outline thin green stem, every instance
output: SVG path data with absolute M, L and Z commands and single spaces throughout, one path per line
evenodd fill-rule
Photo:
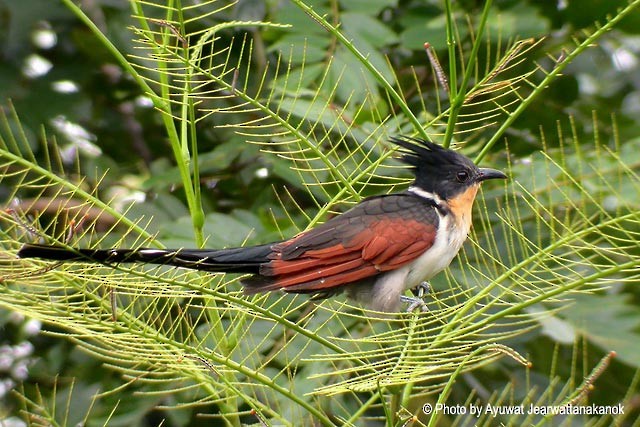
M 381 397 L 379 393 L 373 393 L 371 397 L 356 410 L 349 419 L 345 421 L 344 425 L 347 426 L 355 425 L 355 422 L 360 419 L 366 411 L 370 409 L 370 407 L 378 401 Z
M 353 55 L 376 80 L 383 87 L 397 107 L 402 111 L 412 124 L 414 128 L 423 139 L 431 140 L 430 136 L 426 133 L 424 126 L 409 108 L 406 102 L 403 98 L 386 79 L 382 74 L 368 59 L 364 54 L 360 52 L 354 44 L 344 36 L 341 31 L 321 16 L 311 7 L 301 0 L 293 0 L 291 1 L 317 22 L 353 54 Z
M 189 66 L 185 73 L 183 86 L 180 119 L 180 148 L 181 158 L 184 163 L 184 169 L 189 172 L 189 181 L 183 181 L 184 186 L 189 186 L 189 190 L 185 189 L 192 198 L 188 205 L 194 231 L 195 242 L 198 247 L 203 247 L 204 243 L 203 229 L 204 225 L 204 212 L 202 207 L 199 180 L 200 182 L 198 161 L 197 133 L 195 127 L 196 119 L 196 115 L 193 98 L 191 98 L 192 90 L 193 69 Z M 189 57 L 189 47 L 186 43 L 186 36 L 184 33 L 184 26 L 179 28 L 181 40 L 185 40 L 181 50 L 184 57 Z M 179 5 L 178 9 L 179 22 L 184 22 L 180 0 L 175 0 Z M 170 39 L 165 38 L 163 46 L 166 46 Z M 191 170 L 193 170 L 193 177 L 191 177 Z
M 166 69 L 166 63 L 158 59 L 156 64 L 160 70 L 159 74 L 161 95 L 159 95 L 149 86 L 144 78 L 111 41 L 72 0 L 61 0 L 89 29 L 97 39 L 112 55 L 118 63 L 134 80 L 145 94 L 150 97 L 155 107 L 162 112 L 161 116 L 180 174 L 183 185 L 188 206 L 193 218 L 199 220 L 197 204 L 189 168 L 188 151 L 186 156 L 182 149 L 182 143 L 174 122 L 171 110 L 169 87 L 166 74 L 161 71 Z M 139 17 L 140 24 L 149 32 L 148 23 L 144 16 L 144 12 L 138 2 L 131 2 L 134 14 Z M 194 223 L 194 231 L 198 241 L 197 227 Z M 167 7 L 168 14 L 173 8 Z
M 470 360 L 478 354 L 484 352 L 493 345 L 488 344 L 481 347 L 477 348 L 466 356 L 459 364 L 457 368 L 449 378 L 444 388 L 438 397 L 437 403 L 433 406 L 430 418 L 427 427 L 431 427 L 435 426 L 440 412 L 435 409 L 442 406 L 448 397 L 451 390 L 462 370 Z
M 409 330 L 407 334 L 408 338 L 405 342 L 404 346 L 401 353 L 398 358 L 397 365 L 395 366 L 402 366 L 404 363 L 408 353 L 415 349 L 411 344 L 411 337 L 414 336 L 418 323 L 419 316 L 419 312 L 415 312 L 412 317 L 410 321 Z M 411 396 L 415 383 L 413 382 L 407 382 L 403 388 L 402 393 L 400 397 L 400 405 L 403 407 L 408 407 Z
M 458 92 L 456 51 L 455 48 L 456 41 L 454 36 L 455 30 L 451 0 L 445 0 L 444 3 L 445 7 L 446 25 L 446 39 L 449 63 L 449 75 L 450 89 L 449 96 L 452 103 L 457 97 Z
M 467 93 L 466 88 L 474 72 L 479 49 L 484 39 L 484 33 L 490 10 L 492 4 L 492 0 L 485 0 L 485 5 L 476 30 L 475 38 L 469 58 L 469 61 L 466 67 L 462 82 L 460 86 L 464 96 L 460 92 L 457 97 L 456 104 L 462 104 Z
M 449 54 L 450 74 L 450 105 L 449 112 L 445 134 L 443 140 L 443 147 L 448 148 L 451 144 L 455 129 L 458 116 L 463 106 L 467 93 L 467 86 L 474 71 L 478 53 L 483 37 L 484 32 L 490 9 L 492 4 L 492 0 L 486 0 L 477 30 L 471 53 L 469 57 L 469 62 L 466 66 L 464 75 L 462 81 L 458 87 L 457 78 L 457 67 L 455 43 L 454 35 L 455 31 L 453 16 L 450 0 L 445 0 L 445 5 L 447 21 L 446 29 L 447 37 L 447 43 Z
M 168 73 L 169 69 L 166 61 L 161 59 L 163 57 L 164 47 L 168 46 L 171 40 L 171 28 L 162 27 L 163 37 L 160 46 L 153 45 L 157 55 L 155 59 L 158 71 L 160 95 L 159 96 L 146 84 L 142 87 L 154 100 L 154 105 L 158 106 L 155 99 L 159 97 L 161 115 L 175 160 L 179 171 L 194 231 L 194 237 L 197 245 L 201 246 L 204 240 L 202 234 L 203 212 L 198 202 L 200 195 L 196 195 L 191 174 L 191 155 L 189 151 L 189 140 L 188 133 L 184 132 L 188 119 L 186 104 L 182 102 L 181 121 L 181 134 L 178 133 L 171 108 L 171 94 L 170 90 L 171 84 Z M 141 5 L 138 1 L 132 0 L 131 5 L 141 27 L 147 33 L 151 32 L 148 20 Z M 171 22 L 173 18 L 173 1 L 170 1 L 166 8 L 166 21 Z M 183 91 L 183 96 L 189 96 L 189 90 Z M 139 78 L 143 79 L 132 66 L 131 67 Z M 184 50 L 188 55 L 188 45 Z M 188 89 L 189 81 L 184 82 Z M 182 27 L 179 31 L 183 31 Z
M 507 118 L 484 146 L 480 153 L 475 158 L 475 163 L 479 163 L 502 136 L 506 130 L 528 107 L 553 81 L 562 75 L 562 71 L 579 55 L 588 48 L 593 47 L 596 41 L 614 27 L 619 22 L 640 5 L 640 0 L 635 0 L 619 11 L 608 21 L 587 38 L 561 60 L 557 62 L 555 67 L 550 71 L 540 83 L 535 86 L 530 94 L 518 104 L 518 106 Z

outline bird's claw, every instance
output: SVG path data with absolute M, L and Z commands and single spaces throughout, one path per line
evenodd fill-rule
M 414 288 L 411 289 L 411 291 L 415 297 L 420 298 L 422 298 L 430 293 L 431 289 L 430 285 L 427 281 L 423 281 L 418 285 Z
M 410 291 L 414 294 L 414 297 L 411 297 L 403 295 L 400 298 L 402 302 L 408 304 L 406 311 L 408 312 L 412 312 L 419 307 L 423 313 L 429 311 L 429 310 L 426 304 L 422 298 L 430 293 L 430 286 L 428 282 L 424 281 Z
M 429 310 L 426 304 L 423 300 L 419 298 L 402 295 L 400 298 L 402 302 L 408 304 L 406 311 L 407 313 L 413 312 L 416 308 L 420 307 L 421 311 L 424 312 L 430 311 Z

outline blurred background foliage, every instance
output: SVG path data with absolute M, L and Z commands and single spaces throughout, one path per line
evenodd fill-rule
M 36 141 L 43 128 L 58 142 L 62 162 L 69 167 L 79 163 L 78 176 L 70 177 L 86 188 L 98 188 L 99 195 L 119 209 L 135 201 L 128 216 L 144 214 L 155 219 L 146 228 L 168 247 L 194 246 L 192 222 L 162 121 L 151 102 L 84 25 L 61 3 L 48 0 L 0 0 L 0 98 L 6 107 L 10 98 L 29 140 Z M 640 158 L 640 13 L 636 10 L 590 49 L 578 57 L 505 133 L 514 170 L 524 188 L 535 188 L 536 173 L 550 172 L 528 169 L 544 149 L 552 157 L 576 139 L 585 143 L 578 149 L 606 172 L 606 160 L 599 159 L 594 134 L 605 146 L 621 145 L 621 153 L 637 175 Z M 578 379 L 615 347 L 618 355 L 592 393 L 592 401 L 607 405 L 627 401 L 628 421 L 638 415 L 637 370 L 640 366 L 640 292 L 636 285 L 614 285 L 609 291 L 579 296 L 577 305 L 541 322 L 542 326 L 509 343 L 534 363 L 526 379 L 513 360 L 505 359 L 465 375 L 455 386 L 450 400 L 464 403 L 472 392 L 487 398 L 496 390 L 510 390 L 516 400 L 529 392 L 521 387 L 532 382 L 546 385 L 549 375 Z M 299 232 L 331 197 L 322 191 L 307 191 L 287 160 L 262 154 L 259 145 L 245 144 L 246 137 L 228 128 L 232 115 L 210 114 L 197 122 L 202 201 L 209 248 L 268 242 Z M 206 20 L 196 21 L 202 29 L 233 20 L 275 22 L 289 27 L 251 27 L 219 31 L 222 44 L 249 37 L 253 42 L 251 60 L 254 72 L 247 77 L 247 87 L 259 88 L 262 76 L 283 78 L 272 70 L 280 55 L 289 61 L 291 81 L 302 75 L 298 91 L 315 91 L 321 78 L 328 91 L 324 94 L 356 131 L 367 134 L 380 117 L 398 113 L 372 78 L 344 71 L 361 67 L 340 43 L 291 1 L 238 0 Z M 438 85 L 422 46 L 428 41 L 439 57 L 447 74 L 444 2 L 433 0 L 335 0 L 307 2 L 330 22 L 337 24 L 389 82 L 396 78 L 411 109 L 436 112 L 444 89 Z M 3 310 L 0 315 L 0 418 L 10 419 L 24 403 L 9 392 L 19 387 L 36 405 L 57 387 L 56 399 L 69 407 L 68 426 L 81 421 L 96 392 L 115 389 L 121 382 L 119 374 L 67 341 L 38 333 L 39 323 Z M 490 44 L 478 56 L 478 68 L 486 68 L 491 52 L 510 40 L 544 37 L 544 50 L 538 44 L 526 54 L 542 64 L 552 60 L 543 53 L 565 44 L 580 30 L 616 12 L 626 1 L 579 0 L 537 1 L 495 0 L 488 26 Z M 177 404 L 170 397 L 147 394 L 129 399 L 127 395 L 136 393 L 135 386 L 97 399 L 92 410 L 103 421 L 117 405 L 109 425 L 199 425 L 198 413 L 217 410 L 212 408 L 157 409 Z M 134 33 L 123 30 L 135 24 L 129 3 L 123 0 L 80 1 L 84 11 L 122 53 L 137 55 Z M 470 40 L 469 21 L 480 14 L 484 2 L 468 0 L 455 3 L 459 38 Z M 469 153 L 490 138 L 493 127 L 473 129 Z M 504 142 L 498 142 L 489 158 L 499 165 L 506 163 Z M 308 113 L 300 102 L 280 106 L 296 118 Z M 242 57 L 239 42 L 228 53 L 233 59 Z M 375 184 L 362 190 L 362 196 L 381 192 Z M 0 185 L 0 198 L 6 203 L 11 190 Z M 390 181 L 374 176 L 373 183 L 389 185 Z M 606 193 L 594 180 L 593 191 Z M 571 172 L 571 156 L 562 164 Z M 624 191 L 624 180 L 617 194 L 638 194 Z M 324 74 L 330 59 L 336 65 Z M 34 145 L 36 157 L 46 154 Z M 638 200 L 623 201 L 638 208 Z M 118 241 L 117 235 L 102 242 Z

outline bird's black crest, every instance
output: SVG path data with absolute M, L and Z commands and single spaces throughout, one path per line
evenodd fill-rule
M 389 140 L 395 144 L 400 146 L 405 150 L 401 150 L 402 154 L 401 161 L 412 166 L 417 169 L 440 167 L 447 165 L 459 165 L 472 166 L 473 162 L 465 156 L 452 150 L 443 147 L 439 145 L 422 139 L 407 137 L 393 137 Z

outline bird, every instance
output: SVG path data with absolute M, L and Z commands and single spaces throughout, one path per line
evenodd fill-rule
M 393 137 L 389 140 L 399 147 L 399 160 L 409 166 L 415 178 L 411 185 L 404 191 L 365 198 L 350 209 L 288 239 L 254 246 L 218 249 L 161 249 L 149 248 L 127 249 L 73 249 L 57 245 L 25 243 L 18 252 L 19 258 L 37 258 L 62 262 L 91 262 L 113 265 L 120 263 L 143 263 L 173 266 L 215 273 L 245 273 L 240 279 L 245 295 L 274 291 L 307 294 L 323 298 L 346 292 L 347 296 L 371 310 L 381 312 L 399 312 L 403 302 L 416 302 L 405 293 L 424 287 L 432 277 L 444 270 L 456 256 L 468 236 L 472 223 L 472 206 L 482 181 L 494 179 L 506 179 L 507 175 L 496 169 L 478 167 L 469 158 L 458 152 L 422 139 L 407 137 Z

